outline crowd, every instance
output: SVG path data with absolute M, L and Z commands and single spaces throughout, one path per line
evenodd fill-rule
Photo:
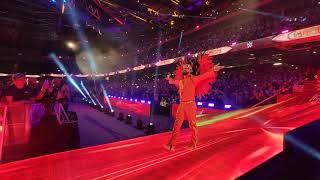
M 21 159 L 22 158 L 27 158 L 69 150 L 78 146 L 78 133 L 60 123 L 66 119 L 70 120 L 69 114 L 73 112 L 67 111 L 70 98 L 70 92 L 68 84 L 64 83 L 61 78 L 27 78 L 23 73 L 17 73 L 12 76 L 1 78 L 0 104 L 3 110 L 3 105 L 7 106 L 6 122 L 8 123 L 7 131 L 6 133 L 8 137 L 6 140 L 9 148 L 4 150 L 5 156 L 2 157 L 3 162 L 8 162 Z M 13 156 L 7 155 L 13 150 L 20 155 Z M 26 141 L 21 142 L 21 136 L 23 135 Z M 22 126 L 29 127 L 24 129 L 18 128 Z M 63 113 L 59 113 L 63 109 L 64 109 Z M 63 116 L 67 114 L 68 118 Z M 23 148 L 21 148 L 21 143 L 23 144 Z M 74 135 L 69 135 L 74 132 Z
M 249 107 L 281 92 L 289 91 L 296 85 L 301 84 L 306 77 L 312 77 L 315 73 L 315 69 L 309 67 L 305 67 L 290 65 L 276 66 L 270 65 L 253 65 L 228 69 L 219 72 L 217 79 L 214 83 L 209 93 L 203 97 L 197 99 L 197 101 L 207 102 L 211 102 L 215 103 L 216 107 L 222 107 L 226 104 L 230 104 L 235 108 L 240 108 Z M 110 79 L 99 79 L 94 81 L 91 79 L 81 79 L 84 83 L 90 93 L 94 93 L 99 99 L 104 97 L 99 84 L 103 84 L 108 94 L 119 97 L 135 98 L 143 100 L 150 100 L 159 104 L 171 104 L 179 102 L 179 95 L 176 87 L 168 83 L 165 77 L 169 71 L 160 72 L 156 75 L 153 71 L 143 71 L 138 74 L 129 73 L 118 76 L 110 77 Z M 58 102 L 62 103 L 67 108 L 71 96 L 77 93 L 75 89 L 71 88 L 66 84 L 63 84 L 61 79 L 55 78 L 51 80 L 45 79 L 36 79 L 30 78 L 27 80 L 21 73 L 13 76 L 12 81 L 1 81 L 0 87 L 1 102 L 27 101 L 34 102 L 40 102 L 48 105 Z
M 1 82 L 0 87 L 0 102 L 4 102 L 9 104 L 19 102 L 28 102 L 33 103 L 37 102 L 46 105 L 47 111 L 52 111 L 52 107 L 54 103 L 58 102 L 63 104 L 66 109 L 70 98 L 70 91 L 69 87 L 67 83 L 63 83 L 63 80 L 59 78 L 49 78 L 51 79 L 45 78 L 40 79 L 32 78 L 27 78 L 23 73 L 17 73 L 8 78 L 3 78 L 0 82 Z
M 229 19 L 219 23 L 219 28 L 216 26 L 210 26 L 200 30 L 196 33 L 182 36 L 181 44 L 178 49 L 179 38 L 170 42 L 165 43 L 161 47 L 147 48 L 135 57 L 137 64 L 146 64 L 169 58 L 179 57 L 188 53 L 194 53 L 205 50 L 229 45 L 233 42 L 243 42 L 281 33 L 282 30 L 292 30 L 306 27 L 320 23 L 319 13 L 320 7 L 319 1 L 314 0 L 297 3 L 296 5 L 288 6 L 288 1 L 275 1 L 251 14 L 243 14 Z M 291 87 L 295 84 L 300 83 L 304 76 L 300 68 L 288 66 L 270 67 L 265 74 L 257 67 L 249 67 L 229 69 L 225 70 L 219 74 L 218 80 L 214 83 L 211 92 L 206 96 L 198 100 L 205 101 L 210 101 L 212 100 L 225 103 L 230 103 L 238 107 L 246 107 L 260 101 L 277 93 L 279 89 Z M 169 103 L 178 101 L 177 89 L 166 82 L 162 76 L 157 76 L 153 73 L 147 72 L 134 77 L 129 75 L 120 78 L 107 80 L 105 86 L 109 94 L 126 97 L 134 97 L 158 101 L 165 101 Z M 54 85 L 56 80 L 51 83 L 47 82 L 36 83 L 36 80 L 29 79 L 28 86 L 31 90 L 31 94 L 21 96 L 23 100 L 28 97 L 34 97 L 33 100 L 45 99 L 50 96 L 56 98 L 60 89 L 64 89 L 62 85 Z M 0 81 L 0 101 L 11 101 L 9 97 L 16 96 L 9 93 L 28 92 L 21 90 L 17 91 L 12 89 L 13 85 L 9 88 L 10 84 L 4 84 L 4 81 Z M 243 1 L 239 1 L 231 7 L 236 11 L 246 11 L 242 5 Z M 43 98 L 39 95 L 43 89 L 40 84 L 44 84 L 50 90 L 44 89 L 45 93 Z M 226 12 L 218 14 L 219 10 L 215 11 L 218 20 L 221 16 L 226 16 Z M 95 83 L 83 80 L 90 87 L 97 87 Z M 95 88 L 91 90 L 102 96 L 102 93 Z M 204 15 L 210 16 L 212 12 L 208 12 Z M 54 90 L 53 93 L 48 92 L 51 91 L 49 87 Z M 164 37 L 163 41 L 170 38 Z
M 150 48 L 151 44 L 157 41 L 164 41 L 171 38 L 164 38 L 153 40 L 149 47 L 142 48 L 144 51 L 138 54 L 135 58 L 139 64 L 146 64 L 155 62 L 161 60 L 182 56 L 184 56 L 189 53 L 196 53 L 201 51 L 225 46 L 229 46 L 234 42 L 244 42 L 256 39 L 279 34 L 284 30 L 293 30 L 311 26 L 320 23 L 319 16 L 320 4 L 316 1 L 308 1 L 308 2 L 293 8 L 282 9 L 278 7 L 266 12 L 249 12 L 255 15 L 253 16 L 237 16 L 234 18 L 221 23 L 217 26 L 208 27 L 200 30 L 198 32 L 191 35 L 182 35 L 181 44 L 179 38 L 163 44 L 160 48 L 157 46 Z
M 290 65 L 278 66 L 264 65 L 249 66 L 230 69 L 226 69 L 220 72 L 216 81 L 212 86 L 212 88 L 209 94 L 196 100 L 206 102 L 214 102 L 218 107 L 222 107 L 226 104 L 230 104 L 235 108 L 240 108 L 249 107 L 281 92 L 288 92 L 296 85 L 301 84 L 305 78 L 315 73 L 315 69 Z M 156 77 L 153 73 L 140 76 L 132 76 L 122 77 L 119 79 L 113 79 L 105 82 L 106 89 L 110 95 L 121 97 L 135 98 L 151 100 L 158 102 L 170 104 L 179 102 L 179 98 L 177 90 L 173 85 L 169 85 L 167 81 L 163 78 L 164 75 Z

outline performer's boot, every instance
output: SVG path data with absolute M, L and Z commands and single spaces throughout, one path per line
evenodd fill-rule
M 169 151 L 175 151 L 175 147 L 173 145 L 167 144 L 163 146 L 165 147 L 164 148 L 168 150 Z
M 186 149 L 191 150 L 195 150 L 197 146 L 193 144 L 190 144 L 186 146 Z

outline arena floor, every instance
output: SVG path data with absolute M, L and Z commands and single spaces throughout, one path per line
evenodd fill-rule
M 189 141 L 190 135 L 189 130 L 183 130 L 178 140 L 178 144 L 174 152 L 169 152 L 164 149 L 163 146 L 169 138 L 170 133 L 165 133 L 128 140 L 66 152 L 49 155 L 31 159 L 0 165 L 0 179 L 7 179 L 119 179 L 220 179 L 234 179 L 247 172 L 278 153 L 282 151 L 283 136 L 286 132 L 310 122 L 316 120 L 320 113 L 319 105 L 307 101 L 314 95 L 310 94 L 300 93 L 289 97 L 282 101 L 276 104 L 243 110 L 229 112 L 218 116 L 206 115 L 198 117 L 199 135 L 199 144 L 197 149 L 190 151 L 185 148 Z

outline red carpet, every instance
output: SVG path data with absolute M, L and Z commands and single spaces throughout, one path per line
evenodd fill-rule
M 162 180 L 167 179 L 215 179 L 219 180 L 228 179 L 233 179 L 254 168 L 282 150 L 282 146 L 283 134 L 288 131 L 317 119 L 320 114 L 320 106 L 314 103 L 306 102 L 314 95 L 303 93 L 292 96 L 288 99 L 274 105 L 267 106 L 232 112 L 214 117 L 207 115 L 199 118 L 199 145 L 197 149 L 192 151 L 186 150 L 185 147 L 189 140 L 190 135 L 188 130 L 182 132 L 175 152 L 169 152 L 164 149 L 163 146 L 169 138 L 169 133 L 161 134 L 124 141 L 67 152 L 0 165 L 0 179 L 47 179 L 119 179 L 158 179 Z

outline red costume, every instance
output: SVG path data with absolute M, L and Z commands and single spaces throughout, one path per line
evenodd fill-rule
M 216 73 L 213 69 L 213 65 L 208 55 L 204 55 L 199 59 L 200 69 L 200 76 L 194 76 L 190 74 L 183 76 L 182 71 L 183 62 L 178 66 L 175 72 L 176 76 L 175 79 L 170 79 L 168 83 L 173 84 L 179 89 L 180 100 L 180 104 L 178 108 L 176 118 L 173 129 L 171 138 L 168 144 L 167 143 L 167 148 L 171 150 L 174 148 L 176 141 L 177 136 L 179 133 L 182 124 L 184 120 L 188 120 L 190 129 L 191 127 L 192 133 L 191 143 L 192 149 L 196 147 L 198 139 L 197 139 L 196 116 L 196 109 L 195 96 L 200 97 L 204 95 L 209 91 L 211 87 L 211 83 L 215 82 Z

